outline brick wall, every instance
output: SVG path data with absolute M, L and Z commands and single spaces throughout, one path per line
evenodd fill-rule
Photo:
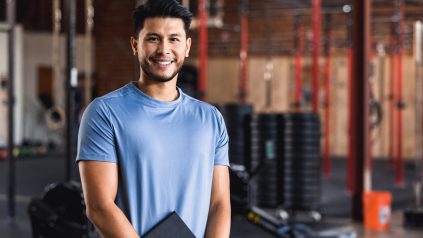
M 138 70 L 135 63 L 135 59 L 131 53 L 129 38 L 133 34 L 132 12 L 135 6 L 135 1 L 126 0 L 122 1 L 113 0 L 115 1 L 94 1 L 95 15 L 94 23 L 95 49 L 95 70 L 96 68 L 95 79 L 96 86 L 99 96 L 116 89 L 130 81 L 136 80 Z

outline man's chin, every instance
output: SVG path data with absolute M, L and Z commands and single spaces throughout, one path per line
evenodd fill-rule
M 154 77 L 150 77 L 151 80 L 161 83 L 165 83 L 170 81 L 174 78 L 170 78 Z
M 158 75 L 151 74 L 147 74 L 148 78 L 154 81 L 162 83 L 168 82 L 175 78 L 176 74 L 168 76 Z
M 152 72 L 147 68 L 145 68 L 141 67 L 144 73 L 150 80 L 161 83 L 165 83 L 170 81 L 174 79 L 176 79 L 177 73 L 178 75 L 179 70 L 175 71 L 171 73 L 164 74 L 164 71 L 163 74 L 159 74 Z

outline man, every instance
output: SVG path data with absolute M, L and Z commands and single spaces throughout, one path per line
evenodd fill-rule
M 79 133 L 77 159 L 79 166 L 88 216 L 103 237 L 119 237 L 126 238 L 142 236 L 166 216 L 175 210 L 196 237 L 229 237 L 230 225 L 230 211 L 228 162 L 228 137 L 222 116 L 213 106 L 189 97 L 176 87 L 178 73 L 190 50 L 191 40 L 187 35 L 192 15 L 175 0 L 148 0 L 146 4 L 140 6 L 134 11 L 135 29 L 135 37 L 130 38 L 133 55 L 138 57 L 140 68 L 140 79 L 115 91 L 94 100 L 84 113 Z

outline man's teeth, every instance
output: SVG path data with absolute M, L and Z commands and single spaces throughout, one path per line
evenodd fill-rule
M 157 61 L 155 62 L 161 65 L 168 65 L 172 62 L 170 61 Z

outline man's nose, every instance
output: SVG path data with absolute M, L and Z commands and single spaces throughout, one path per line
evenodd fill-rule
M 169 42 L 168 42 L 165 40 L 164 40 L 160 42 L 158 49 L 158 53 L 165 54 L 170 54 L 170 46 Z

